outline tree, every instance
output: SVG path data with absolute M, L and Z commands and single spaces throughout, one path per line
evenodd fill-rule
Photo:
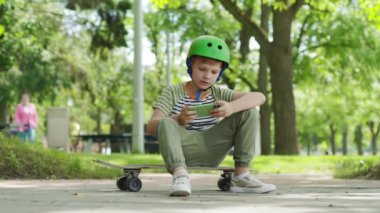
M 275 154 L 298 154 L 296 125 L 295 114 L 295 104 L 293 90 L 293 79 L 291 35 L 291 29 L 292 23 L 298 11 L 304 3 L 304 0 L 288 1 L 284 0 L 273 3 L 273 18 L 272 23 L 273 31 L 272 36 L 274 41 L 269 41 L 267 34 L 256 22 L 252 20 L 237 6 L 236 2 L 229 0 L 219 0 L 225 9 L 231 13 L 240 23 L 247 26 L 251 35 L 255 38 L 266 57 L 270 68 L 270 73 L 272 89 L 272 106 L 274 114 L 275 130 Z
M 47 12 L 51 7 L 50 2 L 38 1 L 31 3 L 27 1 L 14 1 L 7 2 L 0 6 L 1 15 L 0 24 L 5 27 L 5 31 L 0 37 L 0 113 L 0 122 L 6 122 L 6 118 L 8 114 L 7 109 L 19 99 L 21 93 L 27 91 L 40 103 L 45 98 L 54 98 L 56 95 L 56 88 L 68 87 L 69 82 L 68 76 L 62 73 L 55 72 L 54 61 L 58 59 L 49 53 L 48 47 L 50 42 L 50 36 L 58 30 L 57 25 L 58 20 L 54 14 Z
M 271 115 L 272 110 L 270 104 L 270 98 L 267 98 L 267 100 L 260 108 L 260 113 L 261 117 L 260 121 L 261 141 L 261 154 L 266 155 L 272 154 L 271 153 Z M 268 78 L 268 63 L 267 59 L 265 55 L 265 50 L 260 47 L 259 70 L 258 83 L 259 87 L 259 91 L 263 93 L 267 97 L 269 97 Z M 260 27 L 266 32 L 270 31 L 269 30 L 269 25 L 270 7 L 261 1 Z
M 67 2 L 66 7 L 71 10 L 90 11 L 96 11 L 98 18 L 100 18 L 100 23 L 93 22 L 88 19 L 84 19 L 81 25 L 91 25 L 87 32 L 91 35 L 91 44 L 90 48 L 93 54 L 92 59 L 97 62 L 93 68 L 96 70 L 97 78 L 101 76 L 102 81 L 95 81 L 96 86 L 91 87 L 87 86 L 86 90 L 90 95 L 92 103 L 102 103 L 106 102 L 109 107 L 114 110 L 113 114 L 114 120 L 114 129 L 121 129 L 121 107 L 118 103 L 116 94 L 120 94 L 114 91 L 124 87 L 118 87 L 122 84 L 119 82 L 126 78 L 127 74 L 126 71 L 124 74 L 118 69 L 111 66 L 103 66 L 112 61 L 113 54 L 109 51 L 123 47 L 127 47 L 126 35 L 128 34 L 127 28 L 125 23 L 128 10 L 131 10 L 131 4 L 128 0 L 118 1 L 109 0 L 103 1 L 93 1 L 71 0 Z M 101 133 L 101 127 L 102 107 L 98 104 L 94 115 L 97 122 L 96 132 Z M 105 70 L 111 71 L 105 75 Z M 110 73 L 113 71 L 120 72 L 118 73 Z M 88 81 L 86 85 L 91 85 Z
M 298 50 L 295 59 L 295 84 L 300 92 L 306 94 L 311 105 L 305 105 L 304 101 L 297 101 L 298 111 L 302 116 L 304 111 L 322 112 L 314 116 L 315 113 L 303 116 L 299 131 L 303 132 L 308 131 L 302 124 L 310 122 L 316 131 L 325 132 L 327 128 L 322 126 L 328 124 L 330 131 L 330 141 L 332 153 L 336 153 L 336 135 L 342 131 L 342 146 L 349 145 L 349 133 L 344 141 L 344 129 L 350 130 L 362 125 L 370 119 L 378 119 L 377 106 L 370 103 L 378 98 L 377 88 L 379 61 L 373 57 L 379 54 L 378 31 L 368 22 L 360 9 L 354 4 L 348 3 L 339 5 L 345 9 L 334 14 L 326 15 L 322 13 L 301 13 L 305 18 L 300 33 L 297 44 Z M 360 133 L 356 133 L 357 143 L 359 143 Z M 308 92 L 316 90 L 313 95 Z M 325 118 L 322 124 L 320 118 Z M 361 143 L 356 145 L 360 147 Z

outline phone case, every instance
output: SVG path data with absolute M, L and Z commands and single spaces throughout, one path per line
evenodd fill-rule
M 200 117 L 208 116 L 210 115 L 210 111 L 215 108 L 215 106 L 212 102 L 212 104 L 206 104 L 189 107 L 191 108 L 189 109 L 197 112 L 197 116 Z

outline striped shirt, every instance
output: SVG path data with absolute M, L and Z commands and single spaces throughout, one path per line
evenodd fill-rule
M 229 89 L 225 89 L 213 86 L 211 88 L 211 93 L 206 94 L 199 102 L 189 96 L 186 87 L 188 82 L 172 86 L 166 88 L 162 94 L 153 107 L 155 109 L 159 109 L 167 116 L 175 115 L 180 114 L 184 106 L 193 106 L 203 104 L 212 103 L 218 100 L 223 100 L 228 102 L 232 102 L 234 91 Z M 219 118 L 211 116 L 205 116 L 203 117 L 198 117 L 189 123 L 185 125 L 186 129 L 191 130 L 200 130 L 198 131 L 206 130 L 212 127 L 219 122 Z

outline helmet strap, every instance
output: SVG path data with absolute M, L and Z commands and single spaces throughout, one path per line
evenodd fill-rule
M 227 69 L 228 65 L 227 63 L 223 62 L 222 63 L 222 68 L 217 79 L 217 81 L 221 80 L 222 76 L 223 76 L 223 72 Z
M 199 102 L 200 102 L 201 92 L 200 88 L 199 90 L 198 88 L 196 96 L 196 101 Z
M 192 64 L 191 60 L 192 62 L 192 57 L 190 57 L 186 59 L 187 71 L 191 78 L 192 78 Z

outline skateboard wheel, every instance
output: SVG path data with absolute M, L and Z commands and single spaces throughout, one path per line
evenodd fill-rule
M 127 177 L 123 176 L 124 177 L 120 177 L 117 181 L 116 184 L 118 188 L 122 191 L 128 191 L 129 189 L 127 182 Z
M 226 178 L 220 178 L 218 181 L 218 186 L 220 190 L 224 191 L 228 191 L 230 190 L 230 186 L 231 184 L 230 179 Z
M 142 183 L 140 179 L 136 177 L 131 177 L 127 179 L 126 184 L 128 186 L 128 190 L 132 192 L 138 192 L 142 187 Z

